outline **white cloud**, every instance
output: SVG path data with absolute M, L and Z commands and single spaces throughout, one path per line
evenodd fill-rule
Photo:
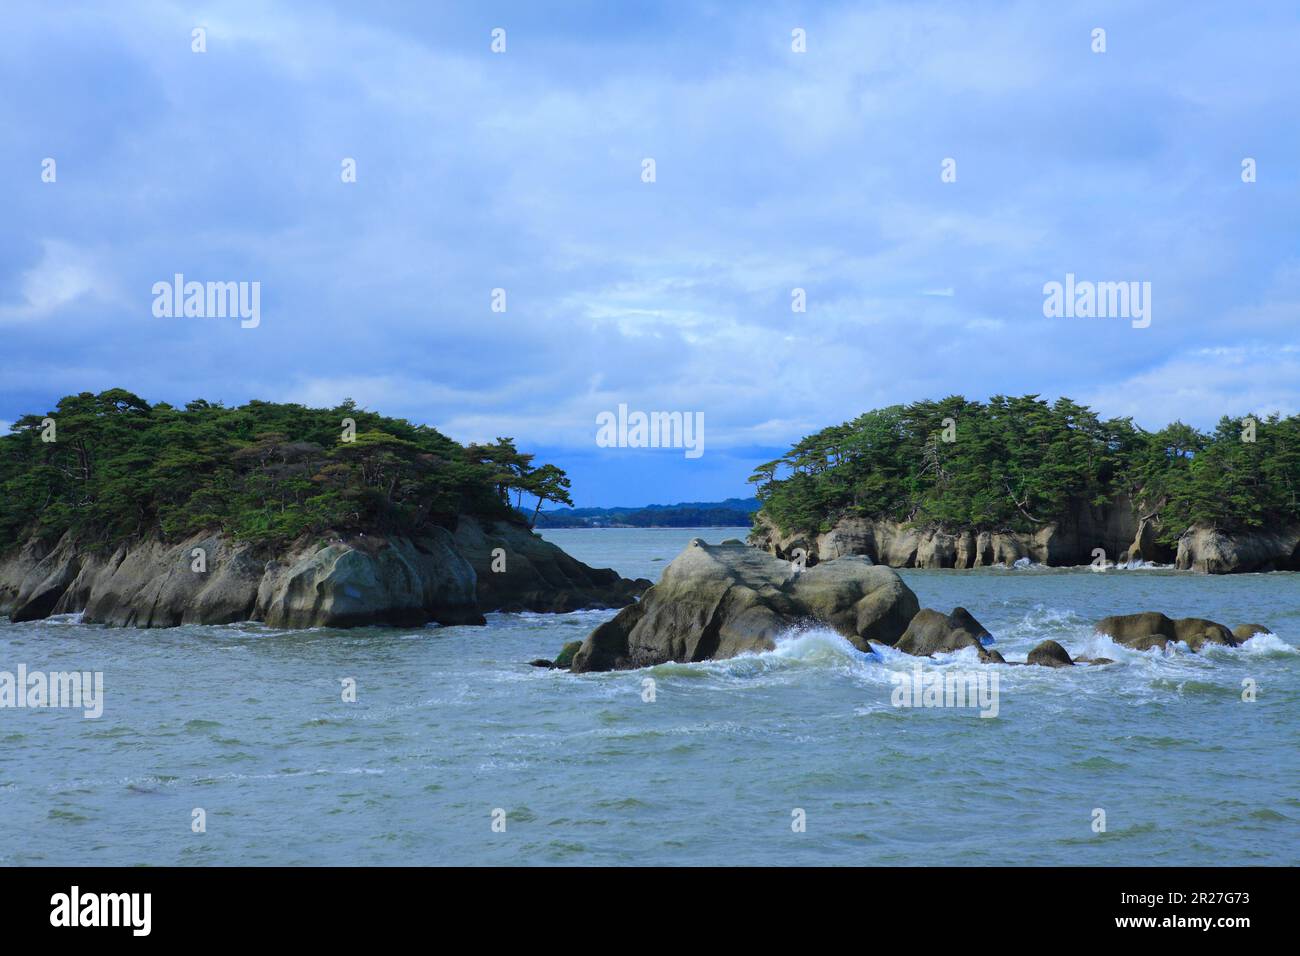
M 1300 412 L 1300 351 L 1260 346 L 1238 346 L 1194 349 L 1174 357 L 1156 367 L 1133 374 L 1080 398 L 1108 416 L 1131 416 L 1138 424 L 1151 429 L 1179 419 L 1202 428 L 1211 427 L 1223 416 L 1240 416 L 1251 412 L 1263 415 L 1276 411 L 1288 416 Z
M 23 273 L 20 283 L 20 302 L 0 305 L 0 322 L 20 322 L 41 320 L 47 318 L 66 306 L 89 294 L 107 295 L 109 285 L 91 256 L 72 244 L 60 240 L 46 239 L 41 241 L 42 256 L 35 266 Z
M 1086 30 L 1040 4 L 820 6 L 806 17 L 810 52 L 791 55 L 784 13 L 705 16 L 677 9 L 667 35 L 622 18 L 511 17 L 510 53 L 493 57 L 477 19 L 451 11 L 435 22 L 374 5 L 329 5 L 321 12 L 244 2 L 211 17 L 207 57 L 188 53 L 189 14 L 181 3 L 95 15 L 96 47 L 83 49 L 32 13 L 0 33 L 0 81 L 19 89 L 31 70 L 58 63 L 61 78 L 15 106 L 7 131 L 19 155 L 65 130 L 85 131 L 63 151 L 59 185 L 16 192 L 6 223 L 30 223 L 0 257 L 0 318 L 11 368 L 0 383 L 0 411 L 12 419 L 72 391 L 119 384 L 153 400 L 264 398 L 330 406 L 349 395 L 369 408 L 434 424 L 461 440 L 505 435 L 589 451 L 596 412 L 626 401 L 635 409 L 704 411 L 711 449 L 783 443 L 876 406 L 950 394 L 1065 394 L 1155 425 L 1172 416 L 1211 424 L 1222 409 L 1295 407 L 1293 339 L 1300 271 L 1290 259 L 1298 201 L 1268 177 L 1248 188 L 1221 154 L 1300 156 L 1294 99 L 1286 84 L 1258 83 L 1232 107 L 1239 72 L 1286 75 L 1298 44 L 1282 13 L 1224 11 L 1194 28 L 1172 0 L 1124 14 L 1143 41 L 1138 60 L 1090 55 Z M 264 322 L 255 332 L 211 322 L 150 320 L 148 287 L 174 274 L 262 281 Z M 1070 272 L 1099 279 L 1151 279 L 1156 306 L 1150 330 L 1043 318 L 1041 284 Z M 359 183 L 339 184 L 341 157 L 358 158 Z M 488 312 L 491 288 L 508 289 L 509 313 Z M 658 182 L 639 182 L 641 157 L 657 158 Z M 940 183 L 940 161 L 957 158 L 958 182 Z M 807 313 L 790 312 L 793 287 L 807 290 Z M 86 77 L 115 76 L 89 96 Z

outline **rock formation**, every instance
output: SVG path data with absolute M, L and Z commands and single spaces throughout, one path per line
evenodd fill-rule
M 1216 573 L 1250 572 L 1284 570 L 1300 570 L 1300 526 L 1232 534 L 1218 530 L 1200 527 L 1194 527 L 1185 532 L 1178 541 L 1176 567 L 1180 569 Z
M 255 620 L 286 628 L 482 623 L 484 610 L 568 610 L 591 607 L 623 607 L 649 583 L 623 580 L 614 571 L 589 568 L 522 527 L 501 525 L 484 530 L 473 518 L 462 518 L 455 533 L 438 527 L 416 537 L 369 535 L 313 537 L 274 553 L 215 534 L 201 534 L 182 541 L 136 540 L 99 551 L 67 533 L 53 545 L 34 540 L 0 558 L 0 612 L 17 622 L 82 611 L 86 622 L 121 626 L 160 627 Z
M 558 613 L 591 608 L 625 607 L 653 583 L 646 579 L 630 580 L 622 578 L 614 570 L 591 568 L 522 526 L 497 523 L 486 528 L 474 518 L 461 518 L 454 534 L 454 547 L 475 571 L 478 605 L 485 610 Z
M 637 668 L 673 661 L 701 661 L 772 649 L 779 634 L 798 622 L 817 622 L 833 628 L 862 650 L 868 650 L 872 640 L 892 645 L 903 634 L 919 607 L 915 596 L 894 571 L 859 558 L 844 558 L 805 570 L 734 540 L 713 547 L 696 538 L 665 570 L 661 580 L 640 599 L 591 633 L 573 658 L 572 671 L 579 672 Z
M 761 511 L 756 517 L 750 542 L 779 557 L 791 558 L 796 548 L 803 549 L 810 565 L 848 555 L 868 556 L 872 561 L 893 567 L 944 568 L 962 569 L 1012 564 L 1021 559 L 1051 566 L 1087 565 L 1093 561 L 1093 549 L 1104 548 L 1109 562 L 1139 560 L 1173 562 L 1174 550 L 1156 545 L 1153 521 L 1138 515 L 1129 497 L 1122 495 L 1103 507 L 1077 505 L 1065 521 L 1045 524 L 1034 532 L 950 530 L 910 527 L 906 522 L 845 516 L 838 519 L 826 533 L 814 535 L 780 533 Z
M 1074 662 L 1066 651 L 1058 642 L 1049 639 L 1043 641 L 1032 649 L 1027 656 L 1026 664 L 1053 667 L 1066 667 L 1073 666 Z
M 929 609 L 922 609 L 912 618 L 904 634 L 894 645 L 895 649 L 917 656 L 930 656 L 936 653 L 958 651 L 967 647 L 975 647 L 981 659 L 987 659 L 991 656 L 981 640 L 992 636 L 965 608 L 957 607 L 948 615 Z
M 1171 642 L 1183 642 L 1194 652 L 1209 643 L 1232 647 L 1241 643 L 1226 626 L 1208 620 L 1196 618 L 1171 619 L 1160 612 L 1141 612 L 1143 613 L 1105 617 L 1095 624 L 1096 632 L 1109 636 L 1118 643 L 1140 650 L 1156 647 L 1164 648 Z

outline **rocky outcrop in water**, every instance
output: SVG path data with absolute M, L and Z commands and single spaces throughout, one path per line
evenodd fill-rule
M 919 656 L 931 656 L 937 653 L 950 653 L 969 648 L 975 648 L 981 663 L 1008 664 L 999 651 L 986 647 L 984 641 L 993 637 L 964 607 L 957 607 L 948 615 L 929 609 L 922 609 L 913 618 L 904 634 L 893 647 L 897 650 Z M 1060 644 L 1052 640 L 1045 640 L 1031 650 L 1025 664 L 1053 667 L 1071 666 L 1075 663 Z M 1104 663 L 1111 662 L 1101 658 Z
M 991 638 L 991 634 L 963 607 L 957 607 L 948 615 L 932 609 L 922 609 L 913 617 L 904 633 L 894 645 L 895 649 L 915 656 L 930 656 L 936 653 L 951 653 L 969 647 L 975 648 L 982 660 L 988 660 L 992 654 L 984 647 L 983 639 Z
M 1210 573 L 1258 572 L 1281 570 L 1300 570 L 1300 527 L 1233 533 L 1202 527 L 1193 527 L 1184 533 L 1177 543 L 1176 567 L 1182 570 L 1192 570 Z
M 980 662 L 1058 668 L 1080 664 L 1113 665 L 1111 658 L 1072 657 L 1058 641 L 1046 639 L 1031 649 L 1025 662 L 1007 662 L 999 652 L 984 645 L 993 636 L 966 608 L 956 607 L 950 614 L 919 608 L 916 597 L 893 570 L 855 556 L 837 558 L 801 571 L 797 563 L 783 561 L 733 540 L 713 547 L 696 538 L 667 568 L 660 583 L 648 590 L 639 603 L 625 608 L 611 620 L 597 627 L 575 651 L 568 644 L 558 661 L 534 660 L 536 666 L 561 667 L 571 652 L 574 673 L 647 667 L 668 662 L 697 662 L 774 649 L 777 636 L 803 623 L 815 622 L 830 626 L 864 652 L 880 644 L 917 657 L 975 649 Z M 1269 628 L 1258 624 L 1239 625 L 1235 633 L 1217 622 L 1196 618 L 1172 619 L 1157 611 L 1103 618 L 1094 627 L 1117 642 L 1139 650 L 1181 642 L 1196 651 L 1211 643 L 1231 647 Z
M 531 666 L 553 669 L 569 670 L 575 655 L 582 645 L 583 641 L 574 641 L 565 644 L 554 661 L 543 659 L 536 659 L 530 662 Z
M 483 623 L 483 611 L 502 609 L 562 610 L 626 606 L 648 582 L 627 582 L 612 571 L 590 568 L 523 528 L 503 525 L 483 529 L 473 518 L 462 518 L 455 533 L 436 527 L 416 537 L 359 534 L 302 541 L 276 552 L 214 534 L 197 535 L 183 541 L 135 540 L 106 551 L 92 548 L 68 534 L 52 545 L 34 540 L 0 558 L 0 614 L 8 613 L 14 622 L 41 619 L 54 614 L 82 612 L 86 622 L 121 626 L 160 627 L 255 620 L 286 628 Z
M 1233 630 L 1233 636 L 1240 642 L 1244 642 L 1260 634 L 1270 634 L 1274 633 L 1270 627 L 1256 623 L 1238 625 Z
M 894 571 L 859 558 L 844 558 L 805 570 L 734 540 L 711 546 L 696 538 L 665 570 L 659 583 L 645 592 L 641 600 L 593 630 L 573 658 L 572 670 L 579 673 L 644 667 L 669 662 L 702 661 L 773 649 L 777 635 L 800 622 L 816 622 L 833 628 L 862 650 L 869 650 L 871 640 L 894 645 L 919 609 L 916 597 Z
M 1075 662 L 1071 658 L 1067 651 L 1057 642 L 1049 639 L 1043 641 L 1032 649 L 1027 656 L 1026 664 L 1050 667 L 1066 667 L 1073 666 Z
M 1171 642 L 1185 643 L 1192 652 L 1198 651 L 1208 643 L 1232 647 L 1241 643 L 1226 626 L 1204 619 L 1194 618 L 1172 619 L 1159 612 L 1143 612 L 1141 613 L 1106 617 L 1096 623 L 1095 628 L 1097 632 L 1111 637 L 1115 642 L 1139 650 L 1146 650 L 1152 647 L 1164 648 Z

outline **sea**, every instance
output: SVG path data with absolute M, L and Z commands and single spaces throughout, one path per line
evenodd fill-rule
M 275 631 L 256 623 L 132 630 L 84 624 L 75 615 L 19 625 L 0 620 L 0 672 L 102 672 L 102 715 L 71 708 L 0 707 L 0 865 L 998 865 L 1175 866 L 1297 864 L 1300 855 L 1300 574 L 1209 576 L 1164 568 L 1052 569 L 1025 565 L 1013 568 L 900 571 L 924 607 L 970 609 L 1011 663 L 1049 637 L 1075 655 L 1111 658 L 1114 664 L 1058 669 L 979 663 L 971 650 L 924 663 L 891 650 L 865 654 L 825 627 L 793 626 L 770 652 L 717 661 L 584 676 L 530 666 L 611 617 L 615 612 L 489 614 L 487 627 Z M 544 536 L 589 564 L 655 580 L 690 540 L 744 537 L 744 529 L 560 529 Z M 1144 610 L 1270 628 L 1239 648 L 1134 652 L 1093 633 L 1100 616 Z M 997 708 L 974 706 L 946 690 L 966 682 L 987 692 Z M 910 696 L 924 684 L 944 692 Z

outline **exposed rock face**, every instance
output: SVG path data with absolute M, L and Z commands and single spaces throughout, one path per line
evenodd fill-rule
M 1098 632 L 1109 636 L 1117 642 L 1139 650 L 1155 647 L 1165 648 L 1169 642 L 1184 642 L 1194 653 L 1207 644 L 1237 646 L 1240 642 L 1226 626 L 1209 620 L 1194 618 L 1171 619 L 1159 612 L 1145 612 L 1137 614 L 1110 616 L 1097 622 L 1095 628 Z
M 1031 533 L 912 528 L 903 522 L 842 516 L 829 531 L 819 535 L 781 534 L 760 511 L 756 518 L 750 542 L 779 557 L 790 558 L 797 547 L 805 550 L 810 565 L 848 555 L 860 555 L 892 567 L 941 568 L 965 569 L 995 565 L 1010 565 L 1023 558 L 1052 567 L 1091 564 L 1095 548 L 1104 548 L 1108 561 L 1142 560 L 1168 562 L 1173 560 L 1173 551 L 1156 544 L 1153 520 L 1140 517 L 1130 499 L 1122 494 L 1103 507 L 1076 505 L 1065 521 L 1047 524 Z
M 554 661 L 543 659 L 536 659 L 530 662 L 531 666 L 544 668 L 570 670 L 573 658 L 582 645 L 582 641 L 574 641 L 565 644 Z
M 573 641 L 565 644 L 556 658 L 553 665 L 554 667 L 567 669 L 571 667 L 573 659 L 578 651 L 581 647 L 583 642 L 579 641 Z
M 964 607 L 956 607 L 950 615 L 930 609 L 922 609 L 910 621 L 905 632 L 894 645 L 895 649 L 918 656 L 930 656 L 936 653 L 958 651 L 967 647 L 975 647 L 982 659 L 988 659 L 991 653 L 984 648 L 981 639 L 992 636 Z
M 1066 651 L 1058 642 L 1049 639 L 1042 642 L 1033 648 L 1028 654 L 1026 664 L 1053 667 L 1064 667 L 1073 666 L 1074 662 Z
M 830 626 L 864 651 L 872 640 L 894 644 L 918 610 L 917 598 L 894 571 L 854 557 L 825 562 L 800 573 L 789 563 L 732 540 L 713 547 L 696 538 L 665 570 L 660 582 L 645 593 L 639 603 L 626 608 L 591 633 L 573 658 L 572 671 L 581 672 L 637 668 L 673 661 L 684 662 L 726 658 L 747 652 L 773 649 L 777 635 L 799 621 L 815 621 Z
M 524 527 L 502 523 L 485 526 L 473 518 L 461 518 L 454 535 L 455 547 L 476 572 L 478 602 L 483 609 L 509 611 L 564 612 L 593 608 L 625 607 L 653 583 L 644 579 L 633 581 L 622 578 L 613 570 L 590 568 Z
M 1179 538 L 1176 561 L 1177 568 L 1212 573 L 1225 573 L 1282 570 L 1300 570 L 1300 526 L 1290 528 L 1230 534 L 1218 530 L 1200 527 L 1192 527 Z
M 319 626 L 343 627 L 372 624 L 412 626 L 432 621 L 445 624 L 482 622 L 475 600 L 475 577 L 472 569 L 454 547 L 450 535 L 445 533 L 417 539 L 359 539 L 291 557 L 289 561 L 268 563 L 259 590 L 255 616 L 273 627 L 296 628 Z
M 893 567 L 942 568 L 964 569 L 995 565 L 1010 565 L 1023 558 L 1048 566 L 1075 566 L 1093 563 L 1093 549 L 1102 548 L 1108 561 L 1174 563 L 1178 569 L 1217 573 L 1300 570 L 1300 526 L 1256 531 L 1227 532 L 1201 527 L 1189 528 L 1179 540 L 1176 551 L 1157 542 L 1158 520 L 1138 515 L 1131 501 L 1123 494 L 1104 507 L 1076 506 L 1065 521 L 1046 524 L 1032 533 L 955 531 L 910 527 L 904 522 L 842 516 L 825 534 L 782 534 L 759 512 L 750 542 L 779 557 L 790 558 L 797 547 L 804 550 L 810 565 L 848 555 L 860 555 Z
M 416 538 L 361 535 L 304 541 L 277 554 L 212 533 L 169 544 L 155 539 L 119 545 L 113 552 L 89 550 L 68 534 L 51 547 L 34 541 L 0 559 L 0 610 L 16 622 L 43 618 L 53 614 L 83 612 L 86 622 L 122 626 L 155 627 L 255 620 L 283 628 L 480 623 L 483 609 L 527 607 L 538 610 L 623 606 L 633 599 L 641 585 L 621 579 L 615 572 L 590 568 L 522 528 L 508 528 L 497 538 L 488 538 L 472 519 L 464 519 L 458 536 L 436 527 Z M 491 547 L 504 546 L 506 568 L 514 555 L 514 571 L 487 588 L 480 587 L 474 564 L 486 557 L 490 575 Z
M 1270 634 L 1274 633 L 1270 627 L 1256 623 L 1238 625 L 1233 630 L 1233 636 L 1240 642 L 1244 642 L 1251 639 L 1258 634 Z

